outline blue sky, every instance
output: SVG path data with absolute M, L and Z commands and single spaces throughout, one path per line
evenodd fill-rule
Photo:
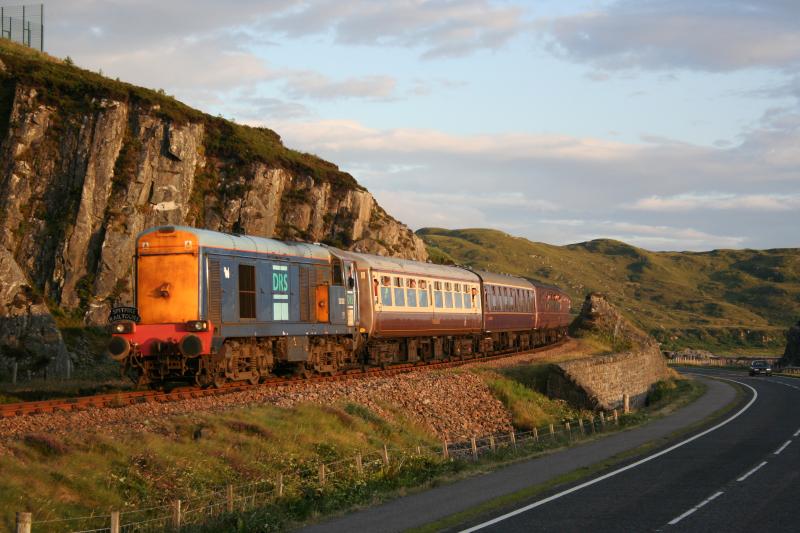
M 800 224 L 800 2 L 786 0 L 738 1 L 662 0 L 559 2 L 467 0 L 289 0 L 220 2 L 175 0 L 169 2 L 84 0 L 47 2 L 47 52 L 73 58 L 79 65 L 173 94 L 190 105 L 246 123 L 271 127 L 293 148 L 316 153 L 352 173 L 392 215 L 413 227 L 494 227 L 535 240 L 561 244 L 608 236 L 653 250 L 797 247 Z

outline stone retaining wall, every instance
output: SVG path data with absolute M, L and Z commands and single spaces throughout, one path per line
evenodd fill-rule
M 603 409 L 608 410 L 621 407 L 624 393 L 629 395 L 631 407 L 643 406 L 649 390 L 655 382 L 673 377 L 674 373 L 669 369 L 664 358 L 656 346 L 650 346 L 637 351 L 584 358 L 556 364 L 548 378 L 547 387 L 548 396 L 566 400 L 574 405 L 589 409 Z

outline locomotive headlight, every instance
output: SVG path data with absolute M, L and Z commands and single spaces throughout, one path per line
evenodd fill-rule
M 133 322 L 119 322 L 111 325 L 111 332 L 118 334 L 133 333 Z
M 196 321 L 189 321 L 186 325 L 188 330 L 193 331 L 200 332 L 208 330 L 208 321 L 202 320 Z

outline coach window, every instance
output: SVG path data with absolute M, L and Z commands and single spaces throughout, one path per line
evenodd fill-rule
M 461 284 L 455 283 L 453 287 L 453 299 L 454 307 L 458 309 L 462 309 L 463 301 L 461 291 Z
M 405 306 L 405 294 L 403 278 L 395 277 L 394 280 L 394 302 L 396 306 Z
M 469 309 L 473 306 L 472 305 L 470 293 L 470 288 L 471 287 L 464 283 L 463 288 L 463 294 L 462 296 L 464 304 L 464 308 Z
M 445 282 L 444 287 L 444 304 L 446 308 L 453 308 L 452 288 L 452 284 L 449 282 Z
M 388 276 L 381 276 L 381 301 L 383 305 L 388 306 L 392 306 L 391 291 L 391 278 Z
M 436 308 L 443 308 L 442 284 L 442 282 L 438 281 L 434 281 L 434 302 Z
M 407 306 L 412 307 L 417 307 L 417 299 L 416 280 L 411 278 L 406 279 L 407 295 Z
M 240 318 L 245 319 L 256 319 L 256 296 L 255 273 L 255 266 L 251 265 L 240 264 L 238 268 L 239 278 L 239 304 Z
M 418 280 L 419 294 L 419 307 L 429 307 L 428 290 L 428 285 L 427 281 L 423 280 Z

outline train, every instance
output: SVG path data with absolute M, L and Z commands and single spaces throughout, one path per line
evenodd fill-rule
M 158 387 L 170 382 L 187 382 L 205 387 L 240 381 L 254 384 L 278 373 L 291 372 L 301 376 L 330 375 L 363 368 L 484 357 L 554 343 L 567 335 L 572 301 L 562 289 L 514 276 L 344 250 L 316 243 L 293 242 L 179 226 L 158 226 L 137 235 L 133 271 L 133 307 L 112 321 L 108 353 L 136 384 Z

